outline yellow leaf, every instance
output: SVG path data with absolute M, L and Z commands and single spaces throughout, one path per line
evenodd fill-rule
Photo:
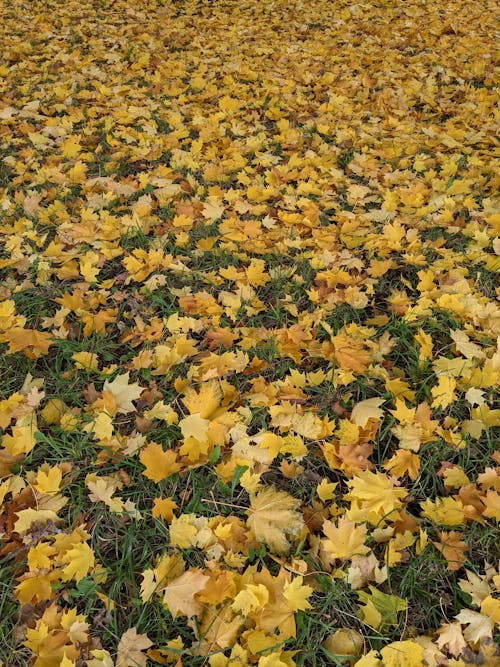
M 84 428 L 87 432 L 92 432 L 97 440 L 102 442 L 111 440 L 113 436 L 113 420 L 111 416 L 104 412 L 100 412 L 94 421 L 86 425 Z
M 353 667 L 381 667 L 381 662 L 376 651 L 372 650 L 356 662 Z
M 285 535 L 296 535 L 302 528 L 304 524 L 301 513 L 296 509 L 301 502 L 285 492 L 269 488 L 250 496 L 250 509 L 246 512 L 248 516 L 247 524 L 256 540 L 267 544 L 271 550 L 280 553 L 287 551 L 290 545 Z
M 485 351 L 478 345 L 470 341 L 469 336 L 463 331 L 458 329 L 456 330 L 450 330 L 450 338 L 454 341 L 456 350 L 461 354 L 468 359 L 484 359 L 486 355 Z
M 103 649 L 96 649 L 91 651 L 90 650 L 91 659 L 86 661 L 87 667 L 114 667 L 114 662 L 109 652 Z
M 3 447 L 7 450 L 10 455 L 15 456 L 19 454 L 26 454 L 32 451 L 36 444 L 35 434 L 37 433 L 37 422 L 34 413 L 18 419 L 16 425 L 11 428 L 11 435 L 7 434 L 3 436 L 2 443 Z
M 259 658 L 258 667 L 290 667 L 290 662 L 282 660 L 283 655 L 280 650 L 280 652 L 274 652 L 265 656 Z
M 438 631 L 438 637 L 436 640 L 436 644 L 440 650 L 444 648 L 453 656 L 458 657 L 463 651 L 467 647 L 467 643 L 464 639 L 461 626 L 459 622 L 455 622 L 453 623 L 448 623 L 441 626 Z
M 182 549 L 188 548 L 193 546 L 196 544 L 198 533 L 199 531 L 195 521 L 192 521 L 194 515 L 181 514 L 178 518 L 174 516 L 171 523 L 169 532 L 170 542 L 171 545 Z
M 195 414 L 199 414 L 202 418 L 207 419 L 211 417 L 215 411 L 219 408 L 222 395 L 220 384 L 217 380 L 203 382 L 197 390 L 190 386 L 185 392 L 182 400 L 191 415 Z
M 177 454 L 172 450 L 164 451 L 161 445 L 151 441 L 140 453 L 139 457 L 140 461 L 145 467 L 145 470 L 141 473 L 153 481 L 157 483 L 175 473 L 179 471 L 182 467 L 177 462 Z
M 500 625 L 500 600 L 492 597 L 493 596 L 489 595 L 481 602 L 481 612 L 482 614 L 490 617 L 496 624 Z
M 382 398 L 371 398 L 362 401 L 355 405 L 351 414 L 351 421 L 359 427 L 364 428 L 370 419 L 377 420 L 383 418 L 384 412 L 378 407 L 386 400 Z
M 182 575 L 168 584 L 163 591 L 163 603 L 168 609 L 174 619 L 178 616 L 186 616 L 190 617 L 199 615 L 202 609 L 202 605 L 195 600 L 195 595 L 204 588 L 210 577 L 203 574 L 201 570 L 195 569 L 191 569 L 182 574 Z
M 349 337 L 344 334 L 338 334 L 332 338 L 335 358 L 340 368 L 344 371 L 352 371 L 355 373 L 364 373 L 370 362 L 370 354 L 365 350 L 362 342 Z
M 337 486 L 337 483 L 328 482 L 327 478 L 323 478 L 321 482 L 318 485 L 316 491 L 320 499 L 324 502 L 330 500 L 334 498 L 334 493 Z
M 173 516 L 173 511 L 177 508 L 177 504 L 170 498 L 155 498 L 153 502 L 152 513 L 153 518 L 160 518 L 164 520 L 168 523 L 171 523 Z
M 59 490 L 62 479 L 62 474 L 61 469 L 57 466 L 51 468 L 46 472 L 40 469 L 37 473 L 36 481 L 34 484 L 34 488 L 42 494 L 49 494 L 49 495 L 57 493 Z
M 46 509 L 41 509 L 37 510 L 30 508 L 22 510 L 18 510 L 16 514 L 18 518 L 14 525 L 14 531 L 21 534 L 28 531 L 33 523 L 39 523 L 44 524 L 50 521 L 53 522 L 61 521 L 54 511 Z
M 118 650 L 116 663 L 116 667 L 146 667 L 147 661 L 147 656 L 143 652 L 152 646 L 152 643 L 149 639 L 146 634 L 138 634 L 135 628 L 131 628 L 123 634 L 118 645 Z
M 72 158 L 78 156 L 81 151 L 82 147 L 80 143 L 78 143 L 78 137 L 74 136 L 69 136 L 61 145 L 61 151 L 63 156 L 67 158 Z
M 357 594 L 361 602 L 366 604 L 357 612 L 361 619 L 376 628 L 380 628 L 382 633 L 390 627 L 397 625 L 398 620 L 397 613 L 406 610 L 408 605 L 408 601 L 395 595 L 386 594 L 380 591 L 373 586 L 369 586 L 370 592 L 360 590 Z M 378 625 L 374 625 L 370 620 L 374 622 L 378 620 Z
M 342 516 L 338 521 L 337 526 L 328 520 L 324 520 L 322 529 L 327 538 L 321 540 L 321 544 L 330 558 L 337 559 L 346 560 L 351 558 L 356 555 L 365 555 L 370 552 L 370 548 L 364 544 L 367 534 L 367 529 L 364 524 L 356 526 L 356 524 Z
M 351 519 L 354 515 L 359 516 L 361 520 L 366 518 L 373 525 L 377 524 L 396 510 L 402 507 L 402 500 L 407 494 L 406 490 L 395 486 L 393 482 L 386 476 L 379 472 L 374 473 L 367 470 L 360 473 L 347 482 L 351 490 L 343 497 L 352 503 L 351 510 L 347 513 Z
M 95 565 L 95 558 L 94 553 L 87 543 L 82 542 L 65 552 L 61 559 L 61 563 L 67 564 L 63 571 L 63 581 L 74 579 L 77 582 L 84 578 Z
M 143 388 L 137 383 L 129 384 L 129 372 L 126 373 L 118 376 L 110 383 L 107 379 L 104 384 L 103 391 L 108 391 L 114 396 L 116 403 L 118 413 L 127 413 L 136 411 L 136 408 L 131 401 L 137 400 L 143 392 Z
M 82 351 L 77 353 L 73 354 L 71 358 L 75 361 L 75 367 L 87 370 L 98 370 L 98 363 L 97 354 L 85 351 Z
M 438 384 L 431 388 L 431 393 L 434 399 L 431 406 L 437 408 L 445 408 L 455 401 L 457 397 L 455 393 L 456 386 L 456 382 L 455 378 L 449 376 L 441 375 L 438 380 Z
M 13 394 L 6 400 L 0 400 L 0 428 L 5 429 L 9 426 L 17 408 L 25 402 L 25 397 L 21 393 L 17 392 Z
M 52 562 L 51 557 L 55 555 L 57 551 L 53 546 L 45 542 L 39 542 L 35 546 L 31 547 L 28 552 L 28 565 L 30 570 L 50 568 Z
M 463 632 L 464 637 L 467 642 L 474 643 L 479 642 L 484 639 L 491 639 L 493 631 L 494 623 L 490 617 L 480 613 L 468 609 L 464 609 L 454 617 L 463 625 L 467 626 Z
M 223 214 L 225 210 L 224 206 L 219 203 L 221 202 L 213 197 L 205 202 L 202 210 L 202 214 L 205 219 L 209 220 L 214 221 L 220 218 Z
M 460 579 L 458 583 L 461 590 L 471 596 L 473 605 L 480 606 L 483 600 L 490 595 L 490 587 L 487 581 L 473 572 L 468 570 L 464 571 L 468 579 Z
M 346 629 L 340 629 L 328 637 L 323 644 L 324 648 L 334 656 L 355 656 L 360 654 L 363 647 L 364 641 L 363 636 L 356 630 L 344 628 Z
M 311 604 L 306 600 L 313 594 L 313 589 L 309 586 L 303 584 L 303 576 L 298 576 L 291 580 L 291 582 L 285 582 L 283 590 L 283 594 L 287 601 L 290 607 L 294 611 L 302 611 L 311 608 Z
M 77 663 L 67 657 L 66 653 L 64 653 L 63 657 L 60 663 L 59 664 L 60 667 L 75 667 L 76 664 Z
M 79 262 L 80 272 L 85 281 L 92 283 L 96 282 L 97 279 L 97 275 L 101 269 L 98 267 L 99 255 L 92 251 L 87 251 L 84 255 L 80 257 Z
M 246 584 L 244 589 L 237 594 L 231 604 L 231 608 L 236 612 L 242 612 L 243 615 L 247 616 L 252 612 L 259 610 L 266 605 L 269 599 L 269 592 L 265 585 L 261 584 Z
M 200 413 L 196 413 L 194 414 L 190 414 L 179 422 L 179 427 L 184 438 L 186 439 L 192 437 L 201 442 L 205 441 L 207 436 L 207 432 L 210 425 L 210 420 L 201 417 Z
M 383 467 L 386 470 L 399 478 L 407 474 L 412 481 L 415 481 L 418 477 L 420 466 L 420 459 L 418 455 L 405 449 L 398 449 L 390 459 L 384 462 Z
M 387 645 L 379 651 L 383 661 L 384 667 L 422 667 L 423 661 L 424 649 L 416 642 L 408 639 L 404 641 L 397 641 Z
M 169 424 L 176 424 L 178 421 L 178 416 L 176 412 L 172 409 L 170 405 L 166 404 L 162 401 L 158 401 L 151 409 L 144 412 L 144 417 L 149 420 L 156 419 L 160 419 L 165 421 Z
M 55 593 L 52 588 L 51 583 L 52 580 L 48 574 L 35 574 L 33 577 L 30 572 L 30 576 L 23 579 L 15 588 L 15 595 L 20 604 L 31 604 L 45 600 L 50 600 Z
M 468 544 L 461 540 L 462 534 L 456 531 L 447 532 L 443 531 L 439 533 L 440 542 L 433 541 L 434 546 L 439 550 L 447 561 L 447 569 L 451 571 L 459 570 L 465 562 L 465 553 L 468 549 Z
M 117 482 L 113 478 L 99 477 L 92 472 L 85 477 L 85 484 L 91 492 L 89 496 L 90 500 L 94 502 L 103 502 L 109 507 L 112 512 L 122 512 L 124 509 L 124 504 L 121 498 L 113 496 L 118 486 Z
M 465 516 L 463 503 L 459 498 L 445 497 L 443 498 L 437 498 L 434 502 L 430 499 L 422 502 L 421 506 L 423 510 L 422 514 L 437 524 L 449 526 L 457 526 L 465 524 Z
M 428 334 L 421 329 L 420 328 L 418 332 L 415 336 L 415 340 L 420 346 L 419 357 L 419 361 L 422 362 L 427 360 L 431 360 L 433 355 L 432 350 L 433 345 L 432 336 Z

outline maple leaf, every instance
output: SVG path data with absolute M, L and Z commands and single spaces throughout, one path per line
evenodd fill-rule
M 115 667 L 146 667 L 147 657 L 143 652 L 152 646 L 153 644 L 146 634 L 138 634 L 136 628 L 131 628 L 122 635 L 118 644 L 117 654 L 117 658 Z
M 438 631 L 438 637 L 436 640 L 436 644 L 440 649 L 445 648 L 452 656 L 458 657 L 467 646 L 467 642 L 464 639 L 460 622 L 456 622 L 452 623 L 448 623 L 441 626 Z
M 416 641 L 410 640 L 392 642 L 379 650 L 383 661 L 384 667 L 421 667 L 423 664 L 424 649 Z
M 104 384 L 103 391 L 108 391 L 114 396 L 116 404 L 116 413 L 126 413 L 136 411 L 136 408 L 131 401 L 137 400 L 143 392 L 143 388 L 137 383 L 129 384 L 129 372 L 118 376 L 111 382 L 106 380 Z
M 352 505 L 349 515 L 354 520 L 354 515 L 367 520 L 374 525 L 391 513 L 402 506 L 401 499 L 408 495 L 405 489 L 397 488 L 389 478 L 378 472 L 362 471 L 346 483 L 351 489 L 343 498 L 351 501 Z
M 294 611 L 302 611 L 311 608 L 311 604 L 307 600 L 313 592 L 313 589 L 309 586 L 303 584 L 303 577 L 299 576 L 284 584 L 283 593 L 290 607 Z
M 487 581 L 471 571 L 467 570 L 465 571 L 468 580 L 462 579 L 459 580 L 459 588 L 471 596 L 473 605 L 480 606 L 482 601 L 490 594 L 490 587 Z
M 54 343 L 52 335 L 46 332 L 18 327 L 13 327 L 5 332 L 0 334 L 0 342 L 7 342 L 9 345 L 9 353 L 14 353 L 20 351 L 27 357 L 33 360 L 48 353 L 49 348 Z
M 412 481 L 415 481 L 418 477 L 420 466 L 420 459 L 418 455 L 405 449 L 398 449 L 389 460 L 384 461 L 383 468 L 397 477 L 403 477 L 406 473 Z
M 14 531 L 21 534 L 28 532 L 34 523 L 39 523 L 43 524 L 49 522 L 56 522 L 61 521 L 54 511 L 49 509 L 39 509 L 27 508 L 29 509 L 18 510 L 16 514 L 18 518 L 14 524 Z
M 440 540 L 439 542 L 433 542 L 434 546 L 440 551 L 448 563 L 447 569 L 451 571 L 459 570 L 466 561 L 465 553 L 468 549 L 468 544 L 461 540 L 462 534 L 456 531 L 451 531 L 449 532 L 441 532 L 439 536 Z
M 186 390 L 182 400 L 191 415 L 197 414 L 204 419 L 210 418 L 220 405 L 222 394 L 219 382 L 214 380 L 202 383 L 198 390 L 190 387 Z
M 93 550 L 84 542 L 79 543 L 71 549 L 67 550 L 61 558 L 61 563 L 67 565 L 63 570 L 64 580 L 69 580 L 73 579 L 77 582 L 84 578 L 95 565 L 95 558 Z
M 32 413 L 17 420 L 16 424 L 11 428 L 11 434 L 3 435 L 2 444 L 9 454 L 14 457 L 21 454 L 26 454 L 32 451 L 36 444 L 37 425 L 36 416 Z
M 269 600 L 269 592 L 264 584 L 246 584 L 244 589 L 237 594 L 231 604 L 231 608 L 236 612 L 242 612 L 246 617 L 252 612 L 259 610 L 267 604 Z
M 91 651 L 90 650 L 91 659 L 87 659 L 86 663 L 88 667 L 115 667 L 115 664 L 109 652 L 105 650 L 101 649 L 96 649 Z
M 202 417 L 198 412 L 194 414 L 190 414 L 179 422 L 179 427 L 181 430 L 182 434 L 185 439 L 192 437 L 201 442 L 205 441 L 210 421 Z
M 356 630 L 344 628 L 336 631 L 324 641 L 323 646 L 328 652 L 336 656 L 355 656 L 361 653 L 363 646 L 363 636 Z
M 173 511 L 177 508 L 177 504 L 172 499 L 167 497 L 168 498 L 155 498 L 153 502 L 152 511 L 152 516 L 155 518 L 160 518 L 164 520 L 168 523 L 171 523 L 173 518 Z
M 328 520 L 324 520 L 322 530 L 328 539 L 324 539 L 320 542 L 330 558 L 337 559 L 346 560 L 351 558 L 355 555 L 365 555 L 370 552 L 370 548 L 364 544 L 367 534 L 367 529 L 365 525 L 357 525 L 345 517 L 341 517 L 338 521 L 337 526 Z
M 112 512 L 122 512 L 124 509 L 124 504 L 121 498 L 113 496 L 117 489 L 118 485 L 116 480 L 108 478 L 99 477 L 93 473 L 90 473 L 86 476 L 85 481 L 86 485 L 91 492 L 89 498 L 94 502 L 102 501 L 109 507 Z
M 38 491 L 43 494 L 47 494 L 51 495 L 57 493 L 59 490 L 60 485 L 62 481 L 62 472 L 60 467 L 56 466 L 47 470 L 39 469 L 34 487 Z
M 457 399 L 455 392 L 456 386 L 456 380 L 452 377 L 441 375 L 438 380 L 438 384 L 431 388 L 431 393 L 434 399 L 431 405 L 443 409 L 449 406 L 449 405 Z
M 209 220 L 213 221 L 219 219 L 224 214 L 225 208 L 217 199 L 213 198 L 207 201 L 206 201 L 203 207 L 202 212 L 203 217 Z
M 331 338 L 334 346 L 334 353 L 336 361 L 342 370 L 348 371 L 352 371 L 356 373 L 364 373 L 370 362 L 370 354 L 365 350 L 362 342 L 349 337 L 344 334 L 339 334 Z
M 381 659 L 380 661 L 377 651 L 371 649 L 369 652 L 358 660 L 356 662 L 353 667 L 382 667 Z
M 372 419 L 377 420 L 383 418 L 384 412 L 378 407 L 384 402 L 384 398 L 370 398 L 357 403 L 354 407 L 351 414 L 351 421 L 358 426 L 364 428 L 369 420 Z
M 284 492 L 275 490 L 272 487 L 250 496 L 250 509 L 246 512 L 248 516 L 247 524 L 253 535 L 258 542 L 263 542 L 269 546 L 271 550 L 277 553 L 282 553 L 288 551 L 290 544 L 285 535 L 296 535 L 302 528 L 304 524 L 302 516 L 296 509 L 301 502 Z
M 184 615 L 190 617 L 199 615 L 202 609 L 201 603 L 195 600 L 195 596 L 198 592 L 202 591 L 209 579 L 201 570 L 193 568 L 185 572 L 179 577 L 170 582 L 163 590 L 163 605 L 168 608 L 173 618 Z
M 438 498 L 433 502 L 430 498 L 420 504 L 423 510 L 422 514 L 439 525 L 454 526 L 465 525 L 465 519 L 464 508 L 462 500 L 450 497 Z
M 464 638 L 467 642 L 472 643 L 480 642 L 483 639 L 491 639 L 494 625 L 493 620 L 488 616 L 468 609 L 464 609 L 459 613 L 455 617 L 460 624 L 467 626 L 463 632 Z
M 140 461 L 146 468 L 141 472 L 149 479 L 157 483 L 175 473 L 179 471 L 181 467 L 177 460 L 177 454 L 172 450 L 163 450 L 162 446 L 155 442 L 150 442 L 147 446 L 142 449 L 139 456 Z
M 482 600 L 480 607 L 481 613 L 490 617 L 495 624 L 500 625 L 500 600 L 493 598 L 491 594 Z

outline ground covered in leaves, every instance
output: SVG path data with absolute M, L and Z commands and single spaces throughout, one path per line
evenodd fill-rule
M 133 665 L 303 667 L 355 664 L 362 667 L 498 665 L 493 638 L 500 619 L 497 523 L 500 516 L 497 394 L 500 375 L 498 286 L 500 217 L 494 203 L 497 94 L 494 81 L 493 2 L 398 0 L 353 3 L 344 1 L 75 1 L 1 1 L 0 120 L 0 414 L 1 656 L 5 666 L 128 667 Z

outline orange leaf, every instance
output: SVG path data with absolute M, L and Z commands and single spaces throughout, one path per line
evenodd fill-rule
M 441 552 L 443 556 L 448 562 L 448 570 L 452 571 L 459 570 L 463 565 L 466 562 L 465 553 L 468 549 L 468 545 L 460 539 L 463 534 L 457 531 L 444 532 L 444 531 L 440 533 L 440 542 L 433 542 L 436 548 Z
M 147 478 L 157 483 L 162 480 L 179 471 L 181 467 L 177 462 L 177 453 L 172 450 L 164 451 L 159 443 L 151 442 L 142 450 L 139 457 L 141 462 L 146 468 L 143 473 Z

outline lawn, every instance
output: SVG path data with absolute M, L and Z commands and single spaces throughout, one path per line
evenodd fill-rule
M 238 0 L 0 0 L 0 587 L 0 667 L 327 667 L 433 667 L 498 666 L 500 469 L 500 307 L 500 218 L 498 204 L 498 80 L 494 66 L 493 1 Z

